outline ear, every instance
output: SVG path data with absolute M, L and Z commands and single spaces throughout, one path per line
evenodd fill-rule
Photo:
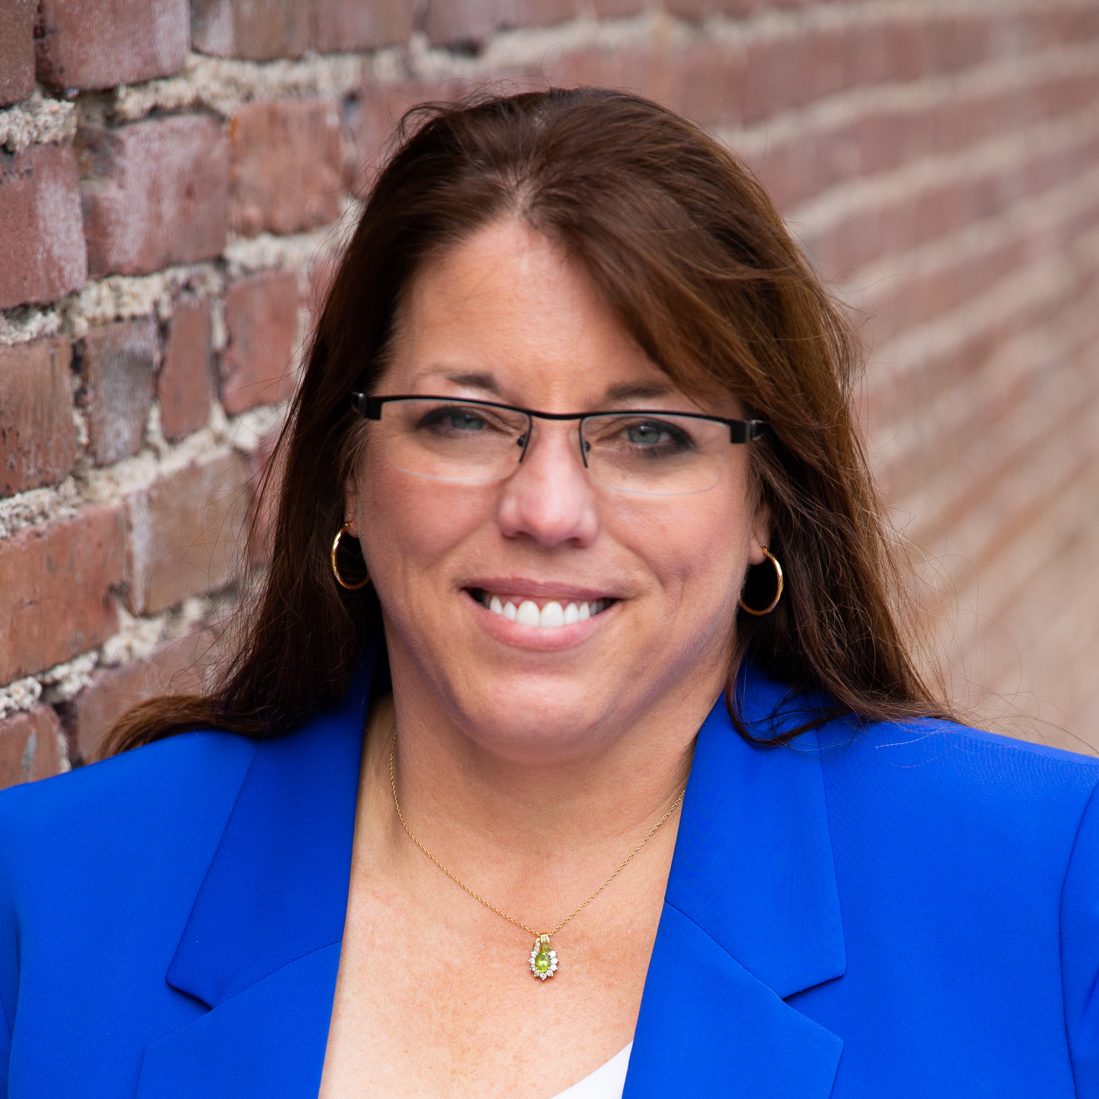
M 771 519 L 770 510 L 767 504 L 761 500 L 756 506 L 755 513 L 753 517 L 749 557 L 749 564 L 758 565 L 763 563 L 765 559 L 762 549 L 770 547 L 771 531 Z
M 352 472 L 345 483 L 343 497 L 343 510 L 344 520 L 349 526 L 348 533 L 353 537 L 358 538 L 357 524 L 358 508 L 360 497 L 359 485 L 356 474 Z

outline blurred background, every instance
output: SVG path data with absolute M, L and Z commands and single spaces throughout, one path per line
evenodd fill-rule
M 819 271 L 853 310 L 869 350 L 857 404 L 872 460 L 917 573 L 916 595 L 954 703 L 969 721 L 1079 751 L 1099 752 L 1099 8 L 1094 0 L 240 0 L 0 0 L 0 786 L 39 777 L 92 759 L 105 729 L 128 706 L 157 692 L 195 690 L 216 658 L 219 625 L 235 603 L 239 529 L 280 423 L 307 329 L 363 190 L 400 112 L 417 100 L 459 97 L 475 87 L 591 83 L 633 89 L 689 115 L 730 145 L 759 175 Z

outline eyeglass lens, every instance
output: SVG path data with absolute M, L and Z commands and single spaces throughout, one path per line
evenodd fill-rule
M 587 415 L 581 420 L 578 451 L 592 478 L 605 487 L 624 492 L 652 495 L 678 495 L 703 491 L 717 484 L 730 452 L 728 427 L 721 422 L 666 414 L 637 413 L 625 410 Z M 381 423 L 386 458 L 396 467 L 418 476 L 449 483 L 476 485 L 501 480 L 513 474 L 529 443 L 532 419 L 526 412 L 470 402 L 448 402 L 427 398 L 394 400 L 383 405 Z

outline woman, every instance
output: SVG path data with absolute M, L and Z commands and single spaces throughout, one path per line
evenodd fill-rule
M 759 188 L 731 155 L 678 116 L 628 94 L 577 89 L 418 112 L 371 193 L 322 314 L 281 448 L 284 464 L 272 565 L 234 666 L 210 697 L 146 705 L 115 730 L 117 747 L 159 742 L 6 798 L 0 806 L 0 1040 L 10 1095 L 323 1096 L 1099 1096 L 1098 900 L 1097 762 L 951 725 L 915 670 L 889 602 L 895 582 L 875 500 L 846 402 L 855 342 Z

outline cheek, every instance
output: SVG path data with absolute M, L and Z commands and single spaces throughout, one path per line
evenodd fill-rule
M 363 481 L 368 487 L 360 498 L 362 502 L 359 520 L 363 550 L 380 595 L 384 599 L 387 588 L 394 584 L 410 585 L 467 538 L 483 521 L 483 491 L 441 484 L 413 477 L 382 465 L 373 477 Z
M 740 562 L 746 563 L 753 535 L 754 510 L 748 496 L 747 486 L 738 478 L 731 483 L 693 497 L 670 498 L 667 509 L 650 509 L 650 515 L 659 522 L 661 529 L 651 541 L 655 547 L 667 547 L 669 560 L 686 575 L 710 579 L 730 577 Z

